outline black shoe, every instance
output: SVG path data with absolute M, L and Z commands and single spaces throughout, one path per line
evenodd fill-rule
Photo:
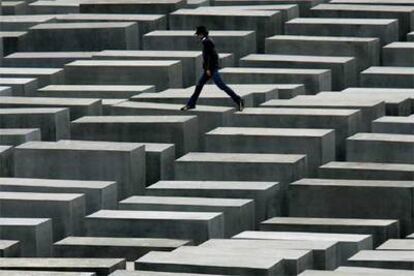
M 179 110 L 184 111 L 186 111 L 192 109 L 196 108 L 195 107 L 194 105 L 193 107 L 191 106 L 186 105 L 184 106 Z
M 238 103 L 238 111 L 243 111 L 244 107 L 245 107 L 245 103 L 244 99 L 240 99 L 240 101 Z

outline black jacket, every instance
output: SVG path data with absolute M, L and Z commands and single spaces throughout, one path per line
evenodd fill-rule
M 217 51 L 215 50 L 215 46 L 213 41 L 208 37 L 204 37 L 202 40 L 203 48 L 202 55 L 203 53 L 203 69 L 213 71 L 218 69 L 219 67 L 219 59 Z

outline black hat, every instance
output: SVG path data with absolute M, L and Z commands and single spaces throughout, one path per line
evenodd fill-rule
M 198 26 L 197 25 L 195 34 L 197 35 L 201 34 L 204 35 L 208 35 L 209 32 L 208 31 L 206 27 L 204 26 Z

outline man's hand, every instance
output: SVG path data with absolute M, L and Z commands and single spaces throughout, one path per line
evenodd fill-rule
M 211 71 L 210 70 L 206 70 L 206 73 L 208 77 L 211 77 Z

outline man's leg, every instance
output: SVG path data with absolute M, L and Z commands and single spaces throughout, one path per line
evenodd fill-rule
M 202 76 L 200 78 L 195 88 L 195 90 L 193 94 L 190 98 L 187 104 L 188 107 L 195 107 L 199 96 L 201 92 L 203 87 L 209 79 L 209 78 L 205 72 L 204 72 Z
M 227 86 L 221 78 L 221 77 L 218 71 L 217 70 L 213 72 L 213 76 L 212 76 L 215 83 L 219 88 L 227 93 L 233 100 L 236 104 L 239 104 L 241 100 L 241 97 L 234 92 L 231 88 Z

